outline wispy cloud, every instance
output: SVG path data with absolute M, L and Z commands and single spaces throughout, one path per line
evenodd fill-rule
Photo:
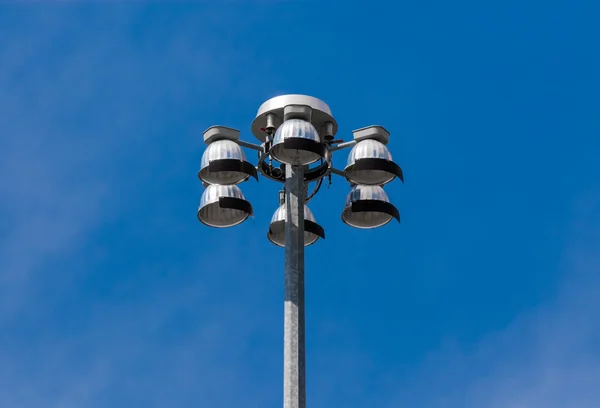
M 40 32 L 18 37 L 17 41 L 3 41 L 0 57 L 0 87 L 3 91 L 0 101 L 0 107 L 3 113 L 0 120 L 0 130 L 3 140 L 0 156 L 0 182 L 2 199 L 3 226 L 0 238 L 0 262 L 3 304 L 14 303 L 21 294 L 19 288 L 28 282 L 30 274 L 50 255 L 58 256 L 76 244 L 78 238 L 98 221 L 101 200 L 107 191 L 106 180 L 100 180 L 93 175 L 93 168 L 99 164 L 99 157 L 90 151 L 93 145 L 81 122 L 72 130 L 61 124 L 68 115 L 76 118 L 82 107 L 92 97 L 93 89 L 80 89 L 77 79 L 87 63 L 92 63 L 89 52 L 78 51 L 78 55 L 67 50 L 53 61 L 45 62 L 45 55 L 54 44 L 59 32 L 40 24 Z
M 158 204 L 141 202 L 142 197 L 131 193 L 138 184 L 170 176 L 176 166 L 194 183 L 194 168 L 187 160 L 199 163 L 199 156 L 189 150 L 195 128 L 174 137 L 171 127 L 174 121 L 221 99 L 219 93 L 205 98 L 212 88 L 229 80 L 230 58 L 226 46 L 198 37 L 197 16 L 179 20 L 175 32 L 163 37 L 150 30 L 142 35 L 135 31 L 139 10 L 127 6 L 98 16 L 94 10 L 20 10 L 0 15 L 0 36 L 11 39 L 0 43 L 0 134 L 2 138 L 0 158 L 0 407 L 63 408 L 137 406 L 166 407 L 198 405 L 239 406 L 240 396 L 229 392 L 232 382 L 250 405 L 263 405 L 279 394 L 262 392 L 269 382 L 254 374 L 262 364 L 256 357 L 263 348 L 259 347 L 250 355 L 248 341 L 264 324 L 264 316 L 248 317 L 244 307 L 224 307 L 228 300 L 236 306 L 261 301 L 248 293 L 260 294 L 265 280 L 260 271 L 239 279 L 239 288 L 208 290 L 204 280 L 217 262 L 221 276 L 235 276 L 244 265 L 229 253 L 233 240 L 189 258 L 184 273 L 173 266 L 139 264 L 122 281 L 112 282 L 110 290 L 126 293 L 121 297 L 87 299 L 83 282 L 91 276 L 95 265 L 85 259 L 96 251 L 107 251 L 106 245 L 91 246 L 94 236 L 120 217 L 144 210 L 159 212 L 154 230 L 167 223 L 174 234 L 179 227 Z M 174 274 L 186 274 L 186 279 L 175 279 L 167 286 L 155 281 L 127 285 L 132 278 L 161 268 Z M 185 223 L 196 226 L 193 213 L 199 194 L 182 206 L 190 211 Z M 192 96 L 198 103 L 183 107 L 179 102 Z M 134 234 L 147 234 L 144 226 L 136 225 Z M 261 260 L 247 256 L 245 261 L 259 265 Z M 174 148 L 181 159 L 174 159 L 169 148 Z M 215 281 L 221 286 L 227 285 L 227 278 Z M 180 262 L 170 256 L 170 265 Z M 154 198 L 153 190 L 144 196 Z
M 237 406 L 240 397 L 228 391 L 232 383 L 237 385 L 237 391 L 244 394 L 246 400 L 258 403 L 271 396 L 264 395 L 260 377 L 252 374 L 255 368 L 250 365 L 247 339 L 264 323 L 259 319 L 244 319 L 232 309 L 215 309 L 214 298 L 208 295 L 200 279 L 180 287 L 168 288 L 145 295 L 133 302 L 95 302 L 92 311 L 85 314 L 86 323 L 80 322 L 70 330 L 58 327 L 51 329 L 36 328 L 34 322 L 27 328 L 32 331 L 25 351 L 17 341 L 12 340 L 4 334 L 0 338 L 0 406 L 34 408 L 42 406 L 50 408 L 79 407 L 134 406 L 142 405 L 156 407 L 188 406 L 200 402 L 224 407 Z M 220 272 L 227 273 L 240 269 L 233 261 L 228 268 L 227 264 Z M 214 257 L 203 257 L 202 262 L 216 262 L 217 253 Z M 234 300 L 225 295 L 219 301 Z
M 2 139 L 0 154 L 0 187 L 2 218 L 0 230 L 0 308 L 10 308 L 26 297 L 22 289 L 33 283 L 41 284 L 51 271 L 51 280 L 60 277 L 61 268 L 44 269 L 44 264 L 76 251 L 94 228 L 111 219 L 115 209 L 127 203 L 122 194 L 130 177 L 139 177 L 140 171 L 132 166 L 137 156 L 158 151 L 157 143 L 149 146 L 147 140 L 157 134 L 153 119 L 186 94 L 226 75 L 224 67 L 214 68 L 227 56 L 207 54 L 210 44 L 200 45 L 183 28 L 169 38 L 157 38 L 149 49 L 128 31 L 139 16 L 136 8 L 116 8 L 113 13 L 94 19 L 94 10 L 78 12 L 74 10 L 10 9 L 0 17 L 0 33 L 4 39 L 0 46 L 0 132 Z M 179 81 L 182 75 L 189 76 L 188 81 Z
M 91 19 L 89 14 L 32 13 L 11 25 L 12 14 L 0 15 L 0 138 L 0 212 L 0 407 L 82 408 L 132 406 L 160 407 L 199 406 L 280 406 L 280 346 L 280 300 L 275 297 L 267 308 L 255 307 L 252 311 L 270 310 L 269 314 L 250 314 L 243 306 L 259 304 L 272 271 L 264 271 L 260 251 L 246 251 L 243 262 L 231 255 L 231 246 L 243 247 L 248 242 L 223 242 L 185 266 L 198 274 L 165 288 L 157 281 L 135 295 L 128 293 L 121 299 L 85 301 L 84 296 L 72 296 L 55 281 L 73 282 L 90 271 L 65 267 L 69 259 L 85 257 L 92 235 L 133 205 L 136 182 L 144 179 L 148 167 L 135 165 L 137 156 L 166 156 L 169 152 L 157 151 L 176 144 L 172 134 L 156 127 L 171 125 L 169 105 L 192 94 L 206 105 L 220 99 L 208 91 L 210 84 L 227 85 L 232 64 L 244 69 L 241 56 L 230 63 L 224 44 L 216 44 L 185 27 L 195 27 L 200 17 L 178 24 L 174 34 L 139 40 L 134 9 L 128 8 Z M 565 252 L 565 283 L 556 299 L 516 318 L 503 332 L 493 333 L 468 349 L 451 342 L 439 350 L 433 350 L 417 370 L 406 373 L 405 368 L 382 372 L 371 366 L 368 354 L 347 350 L 313 350 L 309 357 L 309 404 L 354 402 L 354 406 L 417 406 L 421 408 L 584 408 L 600 406 L 600 393 L 595 385 L 600 377 L 600 278 L 598 206 L 597 197 L 582 201 L 573 238 Z M 219 263 L 222 289 L 209 291 L 203 281 L 211 265 Z M 59 292 L 62 304 L 38 297 L 43 286 Z M 336 336 L 353 335 L 342 324 L 331 329 Z M 240 276 L 240 269 L 253 264 L 252 276 Z M 233 86 L 252 88 L 251 79 Z M 313 362 L 330 370 L 316 373 Z M 376 395 L 366 384 L 378 383 Z M 234 277 L 239 280 L 234 288 L 227 286 Z M 170 169 L 165 163 L 156 177 Z M 64 309 L 82 311 L 65 316 Z M 170 158 L 167 165 L 175 166 L 179 160 Z M 196 105 L 186 113 L 202 111 Z M 166 122 L 158 126 L 157 115 Z M 261 345 L 251 344 L 258 336 Z
M 590 195 L 577 205 L 573 233 L 564 252 L 564 281 L 555 300 L 519 316 L 503 331 L 489 334 L 474 346 L 467 349 L 449 341 L 442 349 L 431 352 L 419 371 L 411 376 L 408 384 L 390 377 L 390 387 L 397 390 L 388 407 L 413 406 L 439 408 L 480 408 L 592 408 L 600 405 L 600 390 L 597 386 L 600 372 L 600 279 L 597 274 L 600 269 L 600 258 L 597 249 L 600 245 L 600 200 Z

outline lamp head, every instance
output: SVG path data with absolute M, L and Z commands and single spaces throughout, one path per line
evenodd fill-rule
M 247 180 L 251 176 L 257 179 L 257 172 L 254 166 L 246 160 L 245 154 L 242 149 L 236 142 L 226 139 L 222 139 L 210 143 L 204 152 L 201 161 L 201 167 L 198 173 L 198 177 L 203 181 L 210 184 L 217 184 L 226 185 L 237 184 Z
M 280 247 L 285 247 L 285 232 L 286 212 L 287 208 L 284 202 L 275 212 L 272 217 L 271 222 L 267 236 L 272 243 Z M 315 222 L 314 216 L 308 207 L 304 204 L 304 246 L 308 246 L 311 245 L 317 241 L 319 237 L 325 238 L 324 231 L 322 227 Z
M 347 196 L 344 209 L 341 216 L 343 222 L 353 227 L 361 229 L 370 229 L 379 227 L 387 224 L 394 218 L 400 221 L 398 210 L 390 203 L 387 195 L 381 186 L 355 185 Z
M 246 220 L 253 212 L 252 206 L 245 198 L 240 188 L 236 185 L 221 185 L 213 184 L 208 186 L 202 195 L 199 208 L 197 214 L 199 221 L 208 226 L 218 228 L 224 228 L 234 226 L 239 224 Z
M 282 163 L 293 165 L 309 165 L 325 157 L 325 146 L 321 143 L 321 139 L 319 133 L 311 123 L 302 119 L 293 118 L 285 121 L 276 131 L 270 151 L 273 158 Z

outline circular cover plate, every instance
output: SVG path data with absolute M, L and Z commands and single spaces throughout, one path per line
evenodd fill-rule
M 259 109 L 256 117 L 251 126 L 252 133 L 260 142 L 265 142 L 266 134 L 261 128 L 265 128 L 267 124 L 267 114 L 272 113 L 275 117 L 275 126 L 278 127 L 283 122 L 284 112 L 284 108 L 289 105 L 305 105 L 312 108 L 312 115 L 311 122 L 319 132 L 320 136 L 324 137 L 324 126 L 326 122 L 333 122 L 333 136 L 337 133 L 338 127 L 337 123 L 333 117 L 330 109 L 328 105 L 319 99 L 305 95 L 290 94 L 292 95 L 283 95 L 272 98 L 263 103 Z

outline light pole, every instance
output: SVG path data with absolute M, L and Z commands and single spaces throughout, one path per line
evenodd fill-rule
M 285 185 L 279 200 L 280 206 L 273 215 L 267 236 L 270 241 L 285 248 L 284 286 L 285 290 L 284 319 L 284 408 L 306 408 L 305 367 L 304 248 L 325 237 L 323 228 L 317 223 L 306 205 L 319 190 L 324 178 L 331 180 L 331 174 L 343 176 L 351 185 L 341 217 L 343 222 L 353 227 L 365 229 L 378 227 L 386 224 L 394 218 L 400 220 L 398 211 L 390 202 L 382 187 L 397 177 L 403 181 L 402 169 L 393 161 L 387 146 L 389 134 L 382 126 L 371 126 L 353 131 L 354 140 L 347 142 L 334 139 L 338 127 L 328 105 L 316 98 L 304 95 L 284 95 L 270 99 L 261 105 L 251 127 L 252 133 L 262 144 L 254 144 L 239 140 L 239 130 L 215 125 L 204 132 L 204 141 L 208 146 L 202 157 L 201 168 L 198 175 L 205 187 L 197 214 L 199 220 L 208 226 L 220 228 L 238 225 L 254 213 L 252 207 L 237 185 L 253 177 L 258 180 L 258 174 Z M 333 168 L 332 157 L 334 152 L 352 146 L 344 171 Z M 256 166 L 248 162 L 241 146 L 258 151 L 258 162 Z M 306 194 L 310 183 L 314 183 L 314 189 L 310 196 Z

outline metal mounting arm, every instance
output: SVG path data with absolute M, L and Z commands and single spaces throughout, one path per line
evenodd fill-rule
M 331 146 L 327 149 L 331 152 L 332 152 L 354 146 L 357 142 L 356 140 L 351 140 L 353 141 L 343 142 L 342 143 L 335 145 L 337 146 Z
M 261 152 L 265 151 L 264 150 L 263 146 L 243 141 L 238 139 L 237 142 L 240 146 L 244 147 Z
M 373 125 L 354 130 L 350 142 L 334 138 L 338 130 L 338 125 L 328 105 L 319 99 L 305 95 L 292 94 L 276 96 L 261 104 L 250 128 L 258 144 L 240 140 L 240 130 L 223 126 L 212 126 L 203 132 L 203 140 L 208 147 L 203 156 L 198 176 L 206 189 L 201 197 L 197 217 L 203 224 L 217 228 L 231 227 L 239 224 L 253 214 L 252 207 L 237 184 L 260 174 L 266 178 L 283 184 L 279 196 L 279 207 L 273 215 L 267 236 L 272 243 L 284 249 L 284 354 L 283 408 L 306 408 L 305 339 L 305 298 L 304 275 L 305 269 L 304 248 L 325 236 L 323 228 L 317 224 L 307 205 L 319 192 L 325 179 L 330 187 L 333 175 L 342 177 L 351 188 L 345 202 L 341 218 L 344 223 L 355 228 L 368 229 L 383 226 L 395 218 L 399 221 L 399 212 L 390 202 L 382 186 L 397 178 L 403 180 L 402 169 L 394 163 L 387 147 L 390 134 L 383 126 Z M 332 167 L 334 152 L 349 148 L 348 160 L 340 160 L 341 170 Z M 255 167 L 247 159 L 247 152 L 240 148 L 254 150 L 258 161 Z M 310 183 L 314 183 L 310 193 Z
M 330 172 L 333 174 L 346 178 L 345 175 L 344 171 L 339 170 L 334 168 L 330 168 Z

